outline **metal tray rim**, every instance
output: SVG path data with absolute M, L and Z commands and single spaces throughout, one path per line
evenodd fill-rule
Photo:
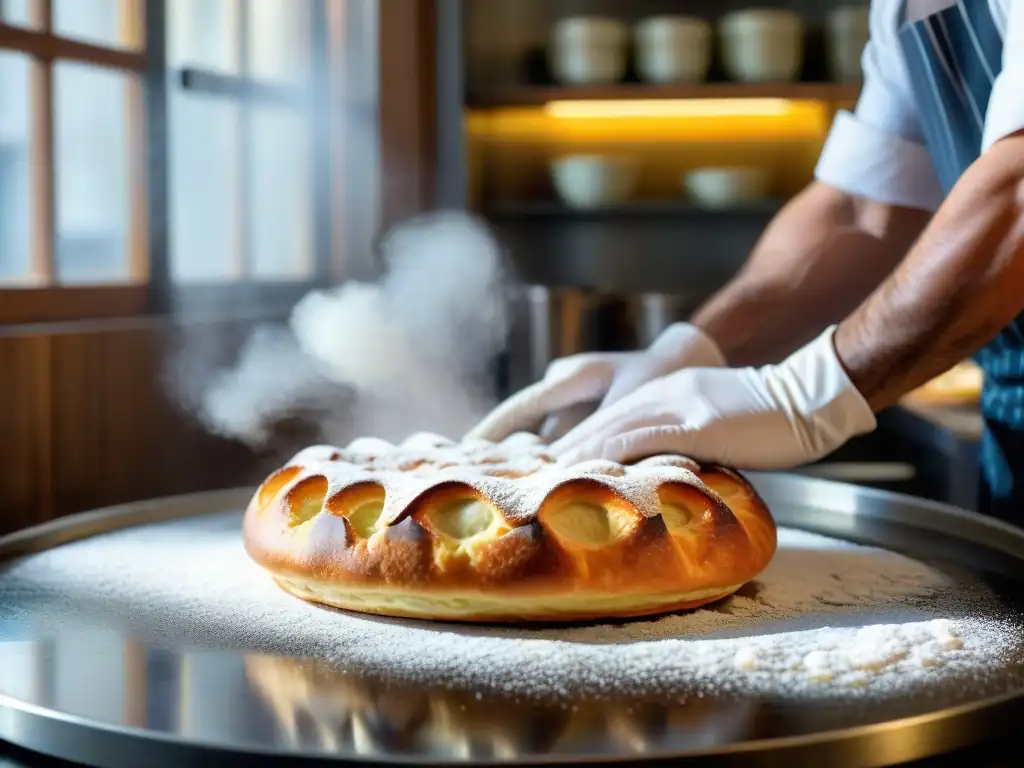
M 854 746 L 872 742 L 871 752 L 879 752 L 876 740 L 886 737 L 903 737 L 907 730 L 944 728 L 950 721 L 980 715 L 993 709 L 1024 700 L 1024 693 L 1017 692 L 915 716 L 879 723 L 803 735 L 750 740 L 723 747 L 708 747 L 690 750 L 680 754 L 667 753 L 647 756 L 656 759 L 695 759 L 767 750 L 796 752 L 839 743 Z M 191 740 L 164 733 L 150 733 L 141 728 L 93 721 L 76 715 L 51 710 L 0 694 L 0 711 L 102 733 L 110 738 L 143 740 L 181 748 L 234 754 L 240 751 L 234 746 L 201 739 Z M 894 749 L 903 752 L 892 761 L 900 763 L 936 755 L 962 745 L 948 739 L 946 745 L 932 741 L 929 748 L 916 744 L 911 752 L 902 744 L 886 744 L 883 751 L 891 753 Z M 452 765 L 442 759 L 402 756 L 358 755 L 359 762 L 419 766 Z M 19 730 L 15 722 L 11 728 L 0 727 L 0 736 L 17 746 L 63 759 L 80 757 L 72 752 L 52 751 L 42 744 L 34 744 L 29 740 L 16 741 L 5 732 Z M 618 756 L 582 753 L 556 756 L 558 764 L 622 763 L 624 759 Z M 314 752 L 289 752 L 286 758 L 290 761 L 347 762 L 347 758 Z M 520 756 L 514 764 L 529 765 L 552 764 L 552 758 L 541 756 Z M 245 747 L 243 755 L 281 757 L 279 753 L 264 747 Z M 507 763 L 497 759 L 460 763 L 466 765 L 502 765 Z
M 767 488 L 781 491 L 792 498 L 794 489 L 802 495 L 815 497 L 814 506 L 820 506 L 821 497 L 844 500 L 841 509 L 837 504 L 826 508 L 830 514 L 882 519 L 961 538 L 995 549 L 1024 562 L 1024 529 L 994 518 L 949 504 L 906 494 L 831 480 L 794 474 L 758 472 L 744 472 L 744 476 L 763 494 Z M 884 506 L 886 514 L 879 514 L 877 509 Z M 876 502 L 875 506 L 864 505 L 863 502 Z M 860 504 L 856 507 L 851 503 L 855 499 Z M 893 506 L 892 502 L 903 502 L 898 506 Z
M 829 750 L 829 760 L 837 765 L 881 765 L 930 757 L 969 744 L 963 725 L 991 733 L 1024 716 L 1024 690 L 895 720 L 800 735 L 746 741 L 724 747 L 709 747 L 678 753 L 648 754 L 637 759 L 704 759 L 715 756 L 738 756 L 766 749 L 802 758 L 821 748 L 839 746 L 851 750 L 845 757 Z M 897 515 L 895 521 L 945 534 L 965 537 L 983 546 L 994 548 L 1024 563 L 1024 530 L 951 505 L 825 479 L 786 474 L 744 472 L 760 493 L 771 496 L 781 492 L 795 498 L 813 495 L 819 508 L 823 498 L 841 502 L 824 508 L 830 514 L 890 518 L 879 510 L 884 507 L 913 511 Z M 0 537 L 0 567 L 10 560 L 83 539 L 139 525 L 196 517 L 246 505 L 255 489 L 241 487 L 156 498 L 105 507 L 52 520 Z M 103 736 L 106 741 L 142 741 L 150 745 L 270 758 L 280 754 L 268 749 L 190 740 L 172 734 L 148 732 L 141 728 L 89 720 L 0 694 L 0 729 L 0 738 L 27 750 L 68 759 L 83 759 L 81 733 L 76 734 L 74 751 L 54 749 L 51 742 L 65 741 L 69 729 Z M 618 755 L 520 756 L 520 764 L 622 762 Z M 376 764 L 436 765 L 449 763 L 413 756 L 360 755 L 358 760 Z M 290 752 L 287 759 L 301 761 L 345 761 L 342 757 L 308 752 Z M 876 501 L 879 508 L 852 502 Z M 905 502 L 898 507 L 891 507 L 895 501 Z M 497 760 L 475 764 L 499 764 Z

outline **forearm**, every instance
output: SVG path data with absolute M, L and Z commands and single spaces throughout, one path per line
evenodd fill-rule
M 966 172 L 904 263 L 851 317 L 840 325 L 835 337 L 836 351 L 856 386 L 876 411 L 895 403 L 899 397 L 962 360 L 995 336 L 1024 307 L 1024 136 L 1017 136 L 996 144 Z
M 732 366 L 756 365 L 775 362 L 854 310 L 892 271 L 929 218 L 927 213 L 861 202 L 837 190 L 815 182 L 790 203 L 768 227 L 742 271 L 693 315 L 692 322 L 715 340 Z

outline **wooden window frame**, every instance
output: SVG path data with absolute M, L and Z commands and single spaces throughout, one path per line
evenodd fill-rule
M 378 232 L 395 221 L 433 207 L 437 178 L 436 45 L 438 0 L 376 0 L 379 91 L 375 103 L 360 103 L 358 78 L 365 64 L 349 62 L 350 40 L 361 31 L 344 22 L 343 0 L 312 0 L 313 25 L 309 89 L 265 84 L 242 76 L 228 76 L 191 67 L 173 72 L 167 64 L 166 0 L 144 0 L 142 51 L 114 50 L 52 34 L 52 25 L 30 30 L 0 22 L 0 49 L 29 54 L 36 63 L 63 60 L 130 70 L 143 78 L 137 107 L 144 116 L 138 133 L 129 133 L 130 140 L 141 142 L 142 163 L 132 166 L 132 202 L 145 208 L 137 217 L 146 224 L 129 233 L 130 252 L 149 255 L 144 264 L 134 263 L 145 283 L 102 286 L 51 286 L 35 288 L 0 288 L 0 325 L 76 321 L 184 313 L 251 314 L 255 311 L 278 314 L 310 289 L 376 273 L 375 254 L 353 235 L 355 222 Z M 344 169 L 357 166 L 350 159 L 372 150 L 346 131 L 332 111 L 316 110 L 310 124 L 317 157 L 330 157 L 330 162 L 314 162 L 314 275 L 310 281 L 282 282 L 241 280 L 231 283 L 174 285 L 170 271 L 168 163 L 168 89 L 172 87 L 239 100 L 243 103 L 293 103 L 310 98 L 355 109 L 378 122 L 375 146 L 388 160 L 381 180 L 378 207 L 367 201 L 363 181 Z M 50 202 L 36 217 L 48 222 L 49 237 L 54 237 L 52 186 L 36 193 Z M 51 9 L 53 0 L 34 0 Z M 387 172 L 397 164 L 402 174 Z M 373 211 L 380 220 L 367 223 Z
M 266 81 L 250 75 L 248 5 L 239 1 L 239 13 L 232 30 L 234 47 L 237 52 L 237 74 L 227 74 L 195 67 L 185 67 L 171 73 L 179 87 L 187 93 L 200 94 L 236 104 L 240 109 L 235 128 L 235 162 L 239 170 L 233 215 L 237 246 L 232 259 L 232 277 L 217 283 L 173 285 L 168 278 L 167 290 L 175 307 L 188 312 L 212 311 L 233 313 L 244 312 L 255 304 L 276 313 L 312 289 L 329 285 L 332 277 L 332 264 L 338 257 L 331 230 L 332 190 L 331 179 L 338 165 L 331 139 L 329 112 L 316 106 L 331 103 L 331 68 L 330 4 L 338 0 L 309 0 L 307 22 L 309 49 L 309 81 L 301 84 L 283 84 Z M 304 115 L 309 134 L 309 151 L 316 161 L 311 163 L 313 214 L 313 255 L 312 274 L 308 279 L 291 281 L 252 280 L 249 275 L 251 198 L 245 194 L 251 163 L 252 126 L 247 113 L 255 106 L 281 106 Z
M 439 3 L 447 0 L 379 0 L 379 64 L 382 95 L 379 106 L 381 151 L 387 154 L 389 164 L 399 168 L 401 173 L 385 173 L 382 182 L 382 224 L 385 228 L 409 216 L 433 208 L 437 200 L 438 168 L 438 67 Z M 444 116 L 461 122 L 462 116 L 460 109 Z M 461 17 L 461 4 L 457 4 L 457 14 Z M 447 71 L 445 78 L 457 74 Z
M 33 215 L 33 273 L 29 287 L 0 287 L 0 325 L 95 320 L 172 313 L 250 314 L 254 308 L 273 314 L 290 305 L 310 289 L 326 285 L 332 277 L 335 245 L 330 220 L 332 163 L 312 163 L 314 191 L 314 270 L 310 279 L 291 281 L 251 280 L 242 273 L 219 283 L 175 284 L 171 277 L 168 184 L 168 88 L 174 87 L 236 101 L 243 107 L 261 103 L 286 103 L 308 110 L 315 156 L 330 156 L 330 134 L 313 103 L 328 87 L 328 29 L 328 5 L 337 0 L 311 0 L 311 81 L 308 88 L 269 85 L 247 77 L 243 66 L 248 57 L 242 52 L 242 75 L 233 77 L 196 69 L 170 70 L 166 52 L 167 10 L 165 0 L 144 0 L 144 24 L 138 18 L 132 41 L 142 44 L 141 50 L 107 48 L 57 35 L 53 30 L 53 0 L 34 0 L 30 29 L 0 22 L 0 48 L 32 57 Z M 55 223 L 52 76 L 54 62 L 67 60 L 136 74 L 137 87 L 127 100 L 135 128 L 129 129 L 130 203 L 136 207 L 129 218 L 130 283 L 74 286 L 54 284 Z M 244 269 L 248 230 L 243 219 L 235 224 L 243 234 L 235 263 Z M 250 161 L 244 138 L 240 143 L 243 170 Z M 246 40 L 246 19 L 241 18 L 234 33 Z
M 0 50 L 24 54 L 31 58 L 30 83 L 31 156 L 32 238 L 30 285 L 34 283 L 40 287 L 0 288 L 0 325 L 33 321 L 63 321 L 98 316 L 112 317 L 144 313 L 148 307 L 150 206 L 147 159 L 147 119 L 144 100 L 150 68 L 145 18 L 149 18 L 151 0 L 147 0 L 145 15 L 130 10 L 138 5 L 123 2 L 120 17 L 124 41 L 141 49 L 107 47 L 58 35 L 53 32 L 53 0 L 35 0 L 29 5 L 31 29 L 0 22 Z M 56 234 L 55 177 L 53 102 L 53 66 L 62 61 L 113 69 L 128 76 L 126 80 L 126 103 L 128 147 L 130 212 L 128 238 L 129 284 L 60 287 L 54 284 Z

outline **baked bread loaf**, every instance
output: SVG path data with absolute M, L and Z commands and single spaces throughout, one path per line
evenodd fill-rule
M 422 619 L 505 622 L 568 621 L 640 616 L 696 607 L 733 593 L 767 566 L 776 549 L 776 527 L 763 501 L 742 477 L 722 467 L 702 467 L 682 456 L 655 456 L 629 466 L 594 460 L 566 468 L 557 465 L 536 436 L 518 433 L 497 444 L 484 441 L 456 443 L 435 435 L 417 434 L 397 446 L 377 439 L 358 439 L 342 450 L 323 445 L 303 450 L 259 487 L 244 516 L 244 541 L 247 553 L 287 591 L 304 599 L 354 611 Z

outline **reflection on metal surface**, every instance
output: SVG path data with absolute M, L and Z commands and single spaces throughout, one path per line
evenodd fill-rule
M 42 682 L 37 665 L 39 650 L 36 643 L 13 641 L 4 644 L 0 656 L 0 693 L 16 699 L 31 701 L 40 697 Z
M 147 662 L 147 654 L 145 646 L 134 640 L 126 639 L 124 646 L 124 678 L 125 684 L 123 721 L 129 726 L 144 728 L 146 724 L 147 716 L 146 708 L 148 687 L 146 666 Z
M 913 480 L 917 473 L 916 469 L 912 464 L 901 462 L 824 462 L 802 468 L 797 473 L 802 475 L 852 483 L 892 482 Z
M 252 654 L 247 648 L 208 649 L 197 631 L 193 647 L 147 644 L 130 615 L 72 612 L 66 596 L 49 598 L 3 591 L 4 569 L 0 563 L 0 739 L 101 766 L 172 766 L 192 763 L 210 744 L 238 753 L 273 752 L 298 765 L 306 757 L 410 759 L 446 764 L 468 761 L 553 761 L 577 758 L 619 759 L 729 753 L 751 764 L 778 763 L 783 754 L 798 763 L 881 764 L 918 758 L 1015 730 L 1024 716 L 1024 694 L 1007 684 L 1008 695 L 935 712 L 935 700 L 916 700 L 897 716 L 855 703 L 825 705 L 759 699 L 741 690 L 719 698 L 669 697 L 655 688 L 635 699 L 563 697 L 551 700 L 492 698 L 473 690 L 426 687 L 371 677 L 361 669 L 336 670 L 317 662 Z M 1006 604 L 1019 617 L 1024 596 L 1024 532 L 953 508 L 878 491 L 794 476 L 751 475 L 781 524 L 895 549 L 921 558 L 940 558 L 984 574 Z M 129 526 L 240 509 L 252 492 L 240 490 L 130 505 L 48 525 L 0 540 L 0 560 Z
M 76 642 L 59 642 L 54 644 L 52 661 L 54 674 L 53 707 L 61 711 L 93 717 L 107 722 L 121 722 L 128 710 L 126 673 L 128 669 L 123 655 L 126 648 L 122 635 L 113 628 L 99 628 L 94 632 L 82 633 L 76 636 Z M 120 652 L 111 654 L 105 651 L 116 647 Z
M 319 662 L 252 656 L 246 659 L 246 673 L 254 688 L 272 711 L 285 743 L 294 750 L 365 756 L 419 756 L 441 761 L 511 760 L 524 755 L 643 754 L 702 749 L 735 743 L 754 736 L 756 702 L 727 702 L 697 699 L 685 702 L 639 701 L 524 702 L 517 699 L 488 700 L 467 691 L 434 691 L 394 685 L 335 670 Z
M 248 727 L 246 722 L 247 710 L 237 704 L 248 696 L 242 660 L 239 656 L 196 652 L 187 652 L 180 657 L 180 692 L 178 702 L 179 720 L 178 729 L 183 736 L 199 741 L 217 741 L 226 733 L 244 733 Z

